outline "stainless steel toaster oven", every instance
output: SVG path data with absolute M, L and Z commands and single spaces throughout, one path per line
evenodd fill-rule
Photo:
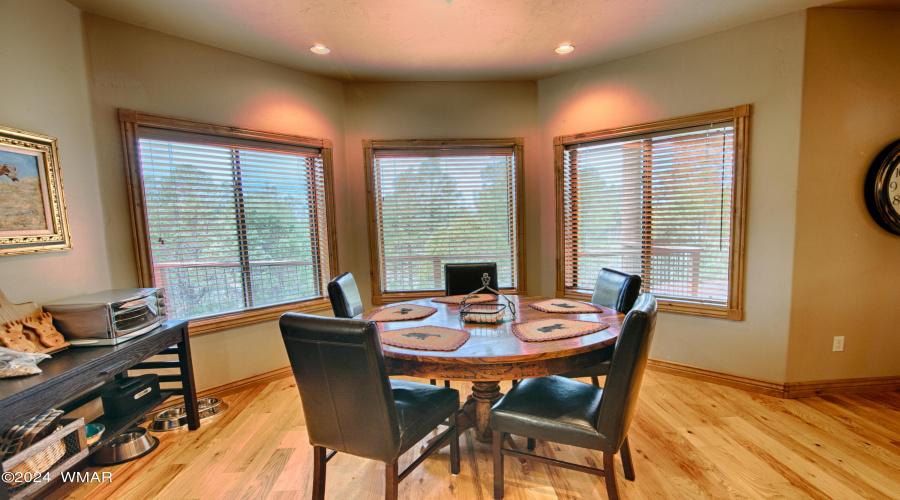
M 72 345 L 113 345 L 130 339 L 152 330 L 164 323 L 166 319 L 164 288 L 140 288 L 111 290 L 48 303 L 43 306 L 44 311 L 51 313 L 54 325 Z

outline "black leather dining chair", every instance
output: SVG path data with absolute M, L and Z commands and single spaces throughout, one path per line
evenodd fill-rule
M 628 313 L 632 308 L 640 292 L 642 281 L 641 276 L 633 275 L 607 268 L 602 268 L 598 274 L 591 302 L 597 305 L 613 308 L 621 313 Z M 599 386 L 599 376 L 605 376 L 609 373 L 610 365 L 609 361 L 612 355 L 611 350 L 605 359 L 599 363 L 576 371 L 565 373 L 560 375 L 569 378 L 583 378 L 590 377 L 593 385 Z
M 352 318 L 364 312 L 364 308 L 355 279 L 351 273 L 345 272 L 330 281 L 327 288 L 329 297 L 332 307 L 333 313 L 336 318 Z M 431 385 L 436 385 L 436 379 L 430 379 Z M 444 386 L 450 388 L 449 381 L 445 381 Z
M 445 272 L 445 296 L 458 295 L 466 295 L 482 287 L 482 278 L 485 273 L 489 274 L 490 280 L 488 286 L 498 291 L 498 285 L 497 264 L 493 262 L 488 262 L 484 263 L 467 263 L 445 264 L 444 268 Z
M 632 481 L 635 477 L 627 435 L 637 401 L 655 327 L 657 312 L 657 301 L 651 294 L 643 294 L 625 319 L 616 343 L 606 384 L 602 388 L 557 376 L 553 376 L 524 380 L 514 387 L 493 406 L 489 419 L 493 430 L 494 498 L 501 499 L 504 494 L 504 455 L 534 460 L 583 472 L 604 476 L 608 495 L 611 500 L 618 499 L 614 461 L 615 454 L 621 452 L 625 478 Z M 502 447 L 508 433 L 584 448 L 599 450 L 603 458 L 603 469 L 569 463 Z
M 324 499 L 326 464 L 338 451 L 386 463 L 386 499 L 397 499 L 399 482 L 426 458 L 449 441 L 451 474 L 459 474 L 459 450 L 457 420 L 460 393 L 456 390 L 388 378 L 377 326 L 372 321 L 321 317 L 287 312 L 280 319 L 281 332 L 300 395 L 307 430 L 314 454 L 313 498 Z M 403 472 L 399 472 L 398 458 L 447 420 L 450 426 Z
M 360 314 L 365 310 L 359 292 L 358 287 L 352 274 L 347 271 L 331 280 L 328 284 L 327 289 L 333 312 L 335 317 L 340 318 L 351 318 Z

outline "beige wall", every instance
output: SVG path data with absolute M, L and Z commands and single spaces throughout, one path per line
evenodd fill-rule
M 808 12 L 802 112 L 791 323 L 787 381 L 800 381 L 891 376 L 900 376 L 900 327 L 896 313 L 900 296 L 900 237 L 881 229 L 868 214 L 861 191 L 866 172 L 879 151 L 900 136 L 900 13 L 815 9 Z M 844 352 L 832 352 L 832 339 L 837 335 L 846 336 Z
M 411 83 L 390 83 L 348 83 L 345 87 L 345 126 L 346 164 L 343 173 L 347 191 L 341 202 L 346 216 L 339 221 L 343 226 L 340 244 L 349 257 L 341 263 L 341 272 L 349 271 L 354 274 L 364 300 L 368 305 L 371 295 L 365 192 L 365 173 L 362 154 L 362 139 L 431 139 L 524 137 L 524 181 L 526 209 L 526 285 L 533 294 L 540 289 L 540 267 L 547 264 L 540 258 L 539 231 L 540 212 L 546 208 L 539 199 L 540 147 L 537 119 L 537 85 L 533 82 L 421 82 Z
M 545 209 L 541 215 L 542 288 L 531 292 L 553 293 L 555 281 L 555 216 L 551 205 L 554 195 L 551 145 L 554 136 L 636 124 L 745 104 L 753 104 L 749 177 L 749 198 L 745 321 L 731 321 L 664 313 L 659 320 L 651 356 L 658 359 L 776 381 L 785 380 L 793 264 L 794 226 L 803 55 L 804 13 L 796 13 L 682 43 L 607 64 L 539 81 L 542 156 L 541 160 L 540 199 Z
M 0 257 L 0 288 L 13 303 L 33 301 L 39 304 L 80 294 L 111 288 L 110 270 L 107 265 L 106 236 L 100 198 L 86 65 L 82 41 L 83 34 L 79 10 L 61 0 L 4 0 L 0 5 L 0 47 L 4 47 L 4 66 L 0 83 L 0 125 L 48 135 L 58 139 L 59 159 L 73 247 L 71 251 Z
M 342 83 L 93 15 L 80 20 L 78 10 L 61 0 L 5 0 L 0 8 L 0 43 L 29 52 L 29 57 L 8 57 L 0 103 L 0 124 L 59 137 L 62 169 L 74 246 L 73 251 L 0 258 L 0 286 L 12 300 L 43 302 L 114 287 L 137 285 L 116 107 L 185 118 L 331 139 L 334 143 L 339 269 L 355 273 L 365 299 L 370 295 L 362 139 L 525 137 L 525 168 L 527 279 L 529 293 L 551 295 L 555 289 L 555 198 L 551 142 L 552 136 L 639 123 L 749 103 L 753 105 L 745 321 L 737 322 L 663 313 L 652 354 L 655 358 L 776 381 L 897 375 L 900 336 L 883 313 L 897 296 L 899 238 L 880 230 L 867 215 L 860 192 L 862 176 L 878 150 L 897 136 L 899 63 L 891 33 L 899 32 L 897 14 L 820 10 L 798 13 L 697 39 L 607 64 L 535 82 L 424 83 Z M 287 365 L 275 322 L 194 337 L 195 367 L 200 388 L 211 387 Z M 831 338 L 838 331 L 848 336 L 845 353 L 830 353 Z
M 84 21 L 90 64 L 91 88 L 103 222 L 100 231 L 106 234 L 108 266 L 115 288 L 137 286 L 120 132 L 116 108 L 126 108 L 158 114 L 255 129 L 331 139 L 334 145 L 336 165 L 342 165 L 343 91 L 341 83 L 197 43 L 86 13 Z M 194 363 L 198 386 L 204 388 L 229 382 L 288 365 L 277 324 L 273 321 L 192 338 Z

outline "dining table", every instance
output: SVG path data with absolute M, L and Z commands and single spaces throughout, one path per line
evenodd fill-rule
M 453 351 L 426 350 L 403 348 L 381 343 L 389 375 L 400 375 L 430 379 L 472 382 L 471 394 L 460 410 L 459 421 L 460 431 L 472 428 L 478 441 L 488 443 L 493 440 L 490 425 L 490 408 L 502 397 L 500 382 L 565 373 L 595 365 L 610 358 L 625 315 L 612 308 L 602 307 L 599 312 L 581 313 L 555 313 L 539 311 L 529 305 L 552 299 L 547 297 L 530 297 L 511 295 L 506 296 L 517 313 L 514 320 L 510 311 L 505 312 L 505 319 L 498 323 L 474 323 L 461 320 L 459 304 L 436 302 L 430 298 L 418 299 L 390 305 L 413 305 L 435 308 L 436 312 L 424 318 L 404 321 L 376 322 L 381 334 L 394 330 L 426 325 L 463 330 L 469 332 L 469 339 Z M 580 336 L 555 340 L 528 342 L 520 340 L 513 332 L 514 325 L 543 319 L 563 319 L 610 324 L 606 329 Z M 368 318 L 389 305 L 362 313 L 359 317 Z

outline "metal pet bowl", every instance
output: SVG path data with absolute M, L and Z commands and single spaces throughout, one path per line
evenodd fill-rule
M 158 439 L 148 434 L 147 429 L 137 427 L 128 429 L 97 450 L 92 456 L 92 460 L 95 464 L 102 465 L 113 465 L 118 464 L 139 458 L 151 452 L 160 444 Z
M 187 425 L 187 414 L 185 406 L 178 406 L 161 412 L 153 417 L 148 429 L 154 432 L 160 432 L 176 430 Z M 229 406 L 218 398 L 202 398 L 197 401 L 200 420 L 205 420 L 223 413 Z
M 197 400 L 198 409 L 201 413 L 206 411 L 210 411 L 214 413 L 218 413 L 218 408 L 223 404 L 220 398 L 209 397 L 207 398 L 202 398 Z

